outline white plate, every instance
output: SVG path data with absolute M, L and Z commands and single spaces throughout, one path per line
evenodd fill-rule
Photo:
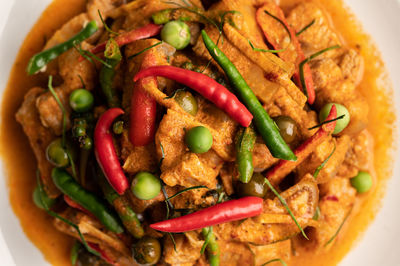
M 396 155 L 396 166 L 393 177 L 388 183 L 388 187 L 383 206 L 373 223 L 369 228 L 363 238 L 351 252 L 346 256 L 340 265 L 388 265 L 399 265 L 398 252 L 398 246 L 400 234 L 400 214 L 398 206 L 400 199 L 399 189 L 400 185 L 400 151 Z M 400 37 L 400 2 L 395 0 L 346 0 L 346 1 L 363 25 L 366 31 L 371 34 L 382 52 L 383 58 L 390 73 L 394 85 L 396 106 L 400 105 L 400 53 L 399 49 Z M 6 85 L 11 67 L 21 44 L 26 35 L 43 10 L 52 1 L 48 0 L 0 0 L 0 95 L 2 94 Z M 20 266 L 31 265 L 46 265 L 42 255 L 25 236 L 16 217 L 12 211 L 8 199 L 8 194 L 2 165 L 0 165 L 0 251 L 1 265 L 16 265 Z M 397 108 L 397 117 L 400 117 L 400 108 Z

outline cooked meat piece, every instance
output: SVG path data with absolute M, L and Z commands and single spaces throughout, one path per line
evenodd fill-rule
M 214 227 L 217 236 L 228 241 L 236 241 L 247 242 L 262 245 L 270 244 L 280 240 L 286 239 L 299 232 L 298 228 L 290 217 L 278 198 L 272 199 L 268 199 L 264 201 L 263 213 L 259 216 L 242 221 L 220 224 Z M 318 188 L 312 176 L 308 175 L 299 183 L 280 194 L 285 200 L 300 224 L 304 228 L 308 225 L 314 223 L 312 219 L 318 203 Z
M 344 135 L 339 138 L 330 138 L 326 141 L 319 145 L 316 149 L 297 169 L 298 176 L 303 176 L 308 173 L 313 174 L 316 170 L 328 157 L 336 146 L 335 151 L 326 164 L 321 170 L 318 175 L 317 180 L 318 184 L 325 183 L 329 181 L 336 176 L 338 172 L 343 165 L 347 152 L 350 149 L 351 141 L 350 137 L 348 135 Z
M 128 130 L 124 130 L 121 140 L 121 157 L 124 162 L 123 167 L 124 171 L 130 174 L 135 174 L 140 171 L 156 172 L 159 161 L 157 158 L 155 143 L 152 143 L 146 146 L 133 146 L 129 139 Z
M 90 90 L 95 86 L 96 75 L 96 71 L 93 65 L 86 60 L 79 62 L 79 54 L 76 50 L 71 49 L 59 57 L 58 62 L 60 74 L 64 82 L 61 86 L 53 88 L 55 91 L 67 112 L 67 130 L 70 126 L 69 113 L 70 113 L 69 94 L 74 90 L 85 87 Z M 56 135 L 61 135 L 62 131 L 62 112 L 51 92 L 47 91 L 37 98 L 36 105 L 39 112 L 41 121 L 44 126 L 51 129 Z M 87 49 L 91 46 L 86 43 L 83 43 L 82 48 Z
M 124 1 L 122 0 L 89 0 L 87 3 L 87 14 L 90 20 L 95 20 L 98 26 L 102 28 L 102 22 L 101 20 L 98 12 L 100 12 L 104 20 L 105 19 L 106 19 L 109 12 L 117 6 L 118 6 Z
M 79 61 L 80 54 L 75 49 L 71 49 L 58 57 L 58 62 L 59 74 L 63 81 L 66 88 L 67 93 L 71 93 L 73 90 L 84 87 L 85 89 L 92 90 L 96 86 L 98 74 L 93 64 L 87 60 Z M 86 42 L 81 42 L 81 48 L 87 50 L 94 47 Z
M 220 248 L 220 265 L 240 266 L 247 265 L 253 265 L 254 259 L 254 255 L 249 248 L 246 243 L 243 243 L 231 241 L 217 240 L 218 244 Z
M 352 82 L 357 86 L 360 82 L 362 78 L 364 71 L 364 62 L 362 57 L 356 50 L 352 49 L 348 49 L 340 58 L 340 62 L 339 65 L 342 71 L 344 79 L 348 79 Z
M 350 122 L 348 126 L 339 134 L 341 135 L 347 134 L 349 135 L 353 135 L 363 130 L 367 125 L 368 119 L 368 115 L 369 107 L 365 99 L 356 89 L 354 85 L 351 81 L 347 80 L 342 80 L 342 81 L 327 86 L 317 91 L 316 103 L 315 104 L 317 108 L 321 108 L 327 103 L 338 103 L 344 105 L 348 110 L 350 114 Z
M 183 234 L 175 234 L 174 237 L 176 245 L 176 252 L 173 243 L 171 239 L 167 234 L 164 238 L 164 251 L 163 253 L 165 262 L 171 265 L 189 266 L 194 265 L 196 261 L 200 258 L 200 254 L 201 248 L 204 242 L 200 234 L 195 231 L 191 231 Z
M 71 221 L 78 226 L 86 241 L 91 243 L 98 244 L 102 250 L 104 250 L 109 257 L 115 261 L 121 261 L 121 265 L 131 265 L 134 263 L 132 258 L 130 249 L 128 247 L 128 243 L 124 243 L 118 236 L 104 228 L 105 227 L 95 219 L 87 215 L 69 208 L 59 215 Z M 53 223 L 56 228 L 60 231 L 74 237 L 79 240 L 80 238 L 76 230 L 72 227 L 60 220 L 55 218 Z
M 315 19 L 315 23 L 300 35 L 298 37 L 306 57 L 321 50 L 334 45 L 340 45 L 342 42 L 339 37 L 334 31 L 330 24 L 330 20 L 325 12 L 321 9 L 317 3 L 311 2 L 302 2 L 288 13 L 287 20 L 294 30 L 296 32 L 300 31 L 314 19 Z M 323 57 L 335 57 L 343 53 L 343 49 L 334 49 L 320 56 Z
M 43 93 L 44 89 L 38 87 L 34 87 L 28 91 L 20 108 L 16 114 L 16 119 L 22 126 L 25 133 L 29 140 L 32 149 L 38 162 L 38 166 L 46 193 L 53 198 L 57 197 L 60 193 L 53 183 L 51 176 L 51 171 L 53 167 L 46 158 L 46 148 L 55 137 L 51 131 L 42 126 L 36 106 L 36 101 L 39 95 Z
M 275 243 L 267 245 L 260 246 L 256 245 L 251 245 L 250 243 L 249 248 L 253 251 L 255 258 L 255 265 L 261 265 L 273 259 L 279 258 L 286 262 L 290 259 L 291 255 L 291 241 L 289 240 L 285 240 L 287 241 L 282 241 Z
M 265 170 L 270 167 L 278 161 L 278 159 L 273 157 L 266 145 L 264 143 L 262 139 L 263 138 L 258 137 L 253 149 L 252 153 L 254 170 L 257 172 L 261 172 Z
M 372 168 L 374 160 L 374 141 L 372 136 L 367 129 L 365 129 L 351 139 L 351 147 L 346 155 L 344 162 L 338 173 L 339 176 L 344 177 L 350 178 L 356 176 L 359 170 L 367 171 Z
M 310 240 L 301 240 L 296 237 L 295 246 L 297 248 L 303 248 L 309 250 L 313 250 L 313 252 L 319 252 L 325 249 L 329 249 L 332 245 L 325 246 L 328 241 L 332 238 L 339 228 L 339 227 L 351 210 L 356 198 L 356 190 L 351 185 L 349 179 L 343 178 L 333 178 L 332 180 L 320 186 L 322 198 L 319 203 L 320 212 L 320 216 L 318 220 L 318 226 L 314 227 L 308 231 L 308 236 Z M 344 226 L 340 231 L 338 238 L 347 230 Z
M 90 21 L 89 17 L 86 13 L 82 13 L 72 18 L 53 34 L 53 35 L 46 43 L 46 44 L 43 49 L 44 50 L 48 49 L 55 46 L 68 40 L 74 36 L 82 30 L 84 24 Z
M 317 120 L 316 115 L 314 111 L 305 111 L 302 106 L 298 105 L 288 94 L 286 90 L 280 87 L 276 92 L 269 103 L 266 105 L 266 109 L 270 116 L 274 117 L 282 115 L 291 117 L 297 124 L 298 127 L 301 134 L 302 139 L 306 139 L 314 134 L 315 130 L 309 130 L 307 129 L 317 124 Z
M 324 59 L 312 60 L 310 63 L 310 67 L 312 71 L 314 85 L 317 91 L 331 85 L 336 83 L 343 79 L 342 69 L 335 63 L 333 59 L 329 58 L 322 58 Z
M 229 195 L 233 194 L 234 192 L 233 182 L 238 179 L 238 175 L 237 168 L 236 164 L 232 162 L 233 163 L 225 163 L 223 167 L 221 168 L 220 173 L 220 178 L 221 178 L 224 189 L 225 192 Z
M 167 185 L 173 186 L 178 185 L 184 186 L 205 185 L 210 188 L 214 188 L 216 184 L 216 179 L 223 162 L 219 156 L 221 153 L 218 148 L 219 143 L 224 143 L 223 146 L 226 146 L 226 138 L 221 136 L 224 132 L 219 133 L 208 125 L 193 121 L 193 117 L 187 114 L 169 109 L 167 113 L 163 118 L 156 134 L 156 148 L 160 159 L 161 153 L 160 144 L 163 148 L 165 157 L 161 165 L 162 173 L 161 177 Z M 203 154 L 195 154 L 189 152 L 184 142 L 185 128 L 188 129 L 201 125 L 209 128 L 213 136 L 213 146 L 211 150 Z
M 175 209 L 192 209 L 205 208 L 215 204 L 216 203 L 216 199 L 211 193 L 210 194 L 208 189 L 204 188 L 198 188 L 200 189 L 195 189 L 187 191 L 177 196 L 170 200 Z M 186 188 L 182 187 L 175 187 L 173 188 L 177 191 L 181 191 Z M 172 196 L 172 194 L 170 195 L 168 196 Z

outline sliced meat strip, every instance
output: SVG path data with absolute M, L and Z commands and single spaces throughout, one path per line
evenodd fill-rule
M 51 176 L 51 171 L 53 167 L 46 158 L 46 147 L 55 139 L 55 135 L 48 129 L 47 129 L 41 124 L 38 111 L 36 108 L 36 101 L 39 95 L 43 93 L 45 90 L 38 87 L 34 87 L 28 91 L 20 108 L 16 114 L 16 119 L 22 126 L 25 133 L 29 140 L 32 149 L 37 160 L 40 173 L 46 193 L 52 198 L 54 198 L 60 195 L 60 191 L 54 186 Z
M 299 233 L 299 229 L 290 217 L 278 198 L 264 200 L 263 214 L 259 216 L 242 221 L 220 224 L 214 227 L 216 233 L 219 238 L 230 241 L 234 241 L 247 242 L 259 245 L 267 245 L 287 238 Z M 312 219 L 318 203 L 318 187 L 312 176 L 308 175 L 299 183 L 280 194 L 285 200 L 300 224 L 304 228 L 308 225 L 315 223 Z

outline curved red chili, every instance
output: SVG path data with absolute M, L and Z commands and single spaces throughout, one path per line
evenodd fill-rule
M 193 89 L 212 102 L 218 107 L 226 112 L 231 117 L 241 125 L 245 127 L 249 126 L 253 118 L 253 116 L 247 109 L 238 99 L 237 97 L 226 88 L 211 78 L 203 74 L 196 72 L 171 66 L 155 66 L 142 70 L 134 76 L 134 81 L 145 77 L 154 76 L 160 76 L 171 79 L 187 86 Z
M 256 216 L 262 213 L 263 209 L 263 199 L 258 197 L 243 197 L 243 198 L 232 200 L 217 204 L 213 206 L 187 215 L 172 219 L 163 221 L 150 225 L 150 227 L 156 230 L 166 232 L 171 232 L 175 233 L 195 230 L 219 224 Z
M 333 132 L 336 126 L 336 120 L 329 123 L 322 125 L 316 133 L 300 145 L 294 152 L 297 157 L 297 161 L 291 161 L 281 160 L 271 169 L 267 172 L 266 177 L 270 182 L 274 186 L 278 185 L 283 179 L 287 175 L 291 172 L 307 158 L 316 148 L 319 145 Z M 335 105 L 333 105 L 328 116 L 325 120 L 326 121 L 334 120 L 337 116 L 337 110 Z
M 156 129 L 156 118 L 157 104 L 156 100 L 147 93 L 144 87 L 150 86 L 157 87 L 158 85 L 156 77 L 146 77 L 135 82 L 131 99 L 130 127 L 129 136 L 131 143 L 135 146 L 145 146 L 153 141 Z M 157 57 L 154 49 L 151 49 L 145 53 L 142 62 L 141 69 L 145 69 L 154 66 L 158 64 Z
M 88 242 L 88 246 L 99 253 L 101 258 L 106 262 L 112 265 L 117 265 L 107 254 L 104 250 L 102 250 L 98 244 Z
M 133 42 L 137 40 L 145 39 L 159 34 L 161 32 L 162 26 L 163 25 L 158 25 L 150 23 L 150 24 L 144 26 L 140 28 L 127 32 L 121 34 L 116 37 L 115 39 L 119 47 Z M 104 51 L 106 46 L 107 42 L 103 42 L 92 48 L 90 50 L 91 53 L 96 54 Z
M 109 129 L 113 122 L 115 118 L 125 113 L 122 109 L 118 108 L 111 108 L 101 115 L 97 123 L 94 134 L 95 153 L 97 161 L 101 168 L 108 181 L 117 193 L 121 195 L 128 189 L 129 185 L 128 181 L 123 171 L 116 153 L 111 134 L 110 135 Z

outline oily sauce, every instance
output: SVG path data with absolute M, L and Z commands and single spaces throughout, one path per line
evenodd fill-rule
M 24 41 L 14 64 L 1 106 L 0 152 L 6 168 L 10 202 L 14 211 L 17 216 L 26 235 L 41 251 L 50 263 L 56 265 L 70 265 L 69 258 L 70 249 L 73 242 L 71 238 L 57 231 L 52 225 L 52 218 L 34 206 L 32 199 L 32 192 L 36 184 L 35 174 L 36 168 L 36 161 L 21 127 L 15 120 L 15 115 L 23 100 L 24 94 L 32 87 L 36 85 L 45 87 L 46 77 L 39 75 L 28 77 L 25 71 L 27 63 L 31 56 L 42 49 L 45 38 L 50 36 L 60 27 L 71 18 L 85 9 L 86 0 L 54 0 L 50 6 L 45 10 Z M 365 73 L 359 89 L 373 109 L 369 114 L 369 124 L 368 129 L 374 139 L 374 156 L 375 180 L 374 187 L 370 192 L 358 197 L 357 208 L 363 210 L 350 218 L 343 229 L 344 233 L 340 233 L 336 242 L 327 254 L 320 255 L 304 252 L 293 258 L 289 263 L 293 265 L 336 265 L 350 249 L 374 217 L 384 193 L 386 181 L 391 175 L 391 154 L 394 134 L 393 130 L 395 118 L 391 98 L 390 83 L 378 50 L 368 35 L 364 33 L 361 26 L 355 18 L 346 8 L 342 1 L 318 0 L 332 18 L 332 23 L 348 46 L 357 48 L 364 58 L 365 64 Z M 281 0 L 281 6 L 286 10 L 302 0 Z

